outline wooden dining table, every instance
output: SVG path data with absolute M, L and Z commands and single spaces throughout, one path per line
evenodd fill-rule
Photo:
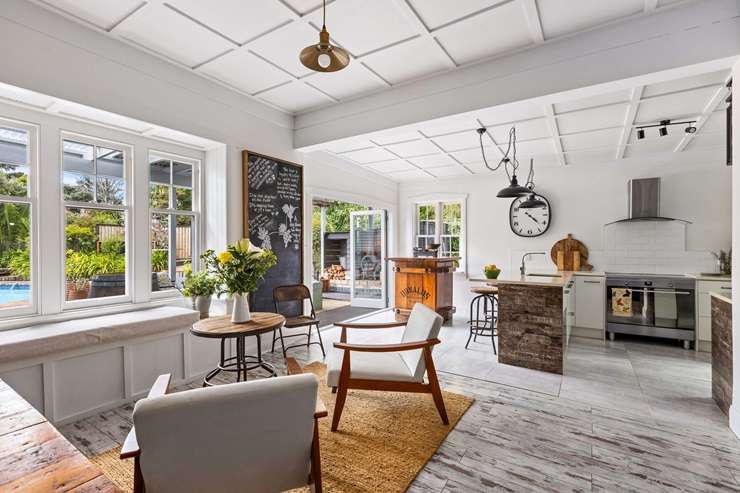
M 57 431 L 53 425 L 29 403 L 18 394 L 4 381 L 0 380 L 0 492 L 73 492 L 77 493 L 90 492 L 122 492 L 119 488 L 106 477 L 100 469 L 91 462 Z

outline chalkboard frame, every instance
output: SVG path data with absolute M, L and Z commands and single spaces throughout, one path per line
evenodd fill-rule
M 304 265 L 304 237 L 306 225 L 302 223 L 305 221 L 304 209 L 305 205 L 304 200 L 304 184 L 303 165 L 263 154 L 246 150 L 242 150 L 242 202 L 243 224 L 243 238 L 250 238 L 249 229 L 249 181 L 248 176 L 249 156 L 252 155 L 275 161 L 277 164 L 295 167 L 299 171 L 301 185 L 300 190 L 301 220 L 302 224 L 300 242 L 300 283 L 305 284 Z

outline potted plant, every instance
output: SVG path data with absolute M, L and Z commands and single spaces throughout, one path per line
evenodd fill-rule
M 251 318 L 248 300 L 248 295 L 257 289 L 259 280 L 262 280 L 267 271 L 277 263 L 277 257 L 272 251 L 259 248 L 251 244 L 248 239 L 243 239 L 234 244 L 229 244 L 225 250 L 217 255 L 213 250 L 208 250 L 201 256 L 211 271 L 216 275 L 220 289 L 219 294 L 227 293 L 233 298 L 232 322 L 239 323 L 248 322 Z
M 193 274 L 191 265 L 187 264 L 184 269 L 183 292 L 184 295 L 191 298 L 192 304 L 192 308 L 200 312 L 200 318 L 208 318 L 212 295 L 216 293 L 218 286 L 218 279 L 207 271 L 203 271 Z
M 494 264 L 489 264 L 485 266 L 484 267 L 484 273 L 486 278 L 489 279 L 496 279 L 500 273 L 502 271 Z
M 66 261 L 66 297 L 67 301 L 86 299 L 89 293 L 89 280 L 96 272 L 93 264 L 91 261 L 90 256 L 82 252 L 76 252 L 72 250 L 67 250 Z

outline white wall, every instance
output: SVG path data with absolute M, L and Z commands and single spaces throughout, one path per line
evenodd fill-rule
M 502 171 L 459 179 L 400 184 L 399 201 L 401 220 L 399 242 L 399 255 L 412 253 L 413 197 L 438 193 L 453 194 L 467 194 L 467 229 L 468 273 L 470 277 L 482 278 L 482 266 L 488 263 L 495 263 L 504 269 L 515 273 L 518 269 L 522 251 L 547 251 L 547 257 L 533 257 L 531 269 L 555 270 L 548 253 L 556 241 L 571 233 L 592 251 L 595 270 L 607 270 L 609 258 L 602 253 L 607 245 L 603 224 L 627 217 L 628 179 L 657 176 L 662 178 L 661 215 L 685 219 L 694 223 L 686 227 L 686 248 L 691 251 L 727 250 L 730 246 L 730 171 L 716 153 L 708 155 L 698 154 L 677 155 L 670 163 L 659 163 L 647 158 L 604 164 L 536 168 L 537 191 L 549 199 L 552 209 L 552 223 L 547 233 L 537 238 L 520 238 L 510 231 L 508 217 L 511 200 L 495 198 L 496 191 L 505 186 L 506 178 Z M 455 303 L 459 311 L 467 308 L 468 283 L 463 275 L 458 275 L 455 287 Z M 685 272 L 692 271 L 701 266 L 685 264 Z

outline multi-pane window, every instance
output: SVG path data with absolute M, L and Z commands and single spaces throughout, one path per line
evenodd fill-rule
M 415 228 L 415 246 L 425 248 L 432 244 L 440 244 L 439 256 L 464 257 L 463 252 L 463 203 L 459 201 L 422 203 L 416 205 Z
M 31 129 L 6 125 L 0 120 L 0 310 L 5 314 L 32 309 L 33 305 L 32 266 L 32 245 L 33 241 L 32 214 L 34 192 L 31 187 L 33 138 Z
M 150 156 L 150 165 L 149 192 L 151 216 L 151 263 L 153 276 L 152 289 L 157 290 L 169 288 L 181 283 L 185 266 L 193 261 L 193 253 L 196 249 L 196 211 L 194 207 L 194 178 L 198 162 L 179 157 L 153 152 Z
M 63 184 L 65 251 L 65 274 L 64 299 L 68 302 L 99 298 L 122 297 L 128 294 L 127 263 L 128 225 L 127 172 L 128 152 L 126 148 L 109 143 L 75 136 L 62 139 L 63 161 Z

